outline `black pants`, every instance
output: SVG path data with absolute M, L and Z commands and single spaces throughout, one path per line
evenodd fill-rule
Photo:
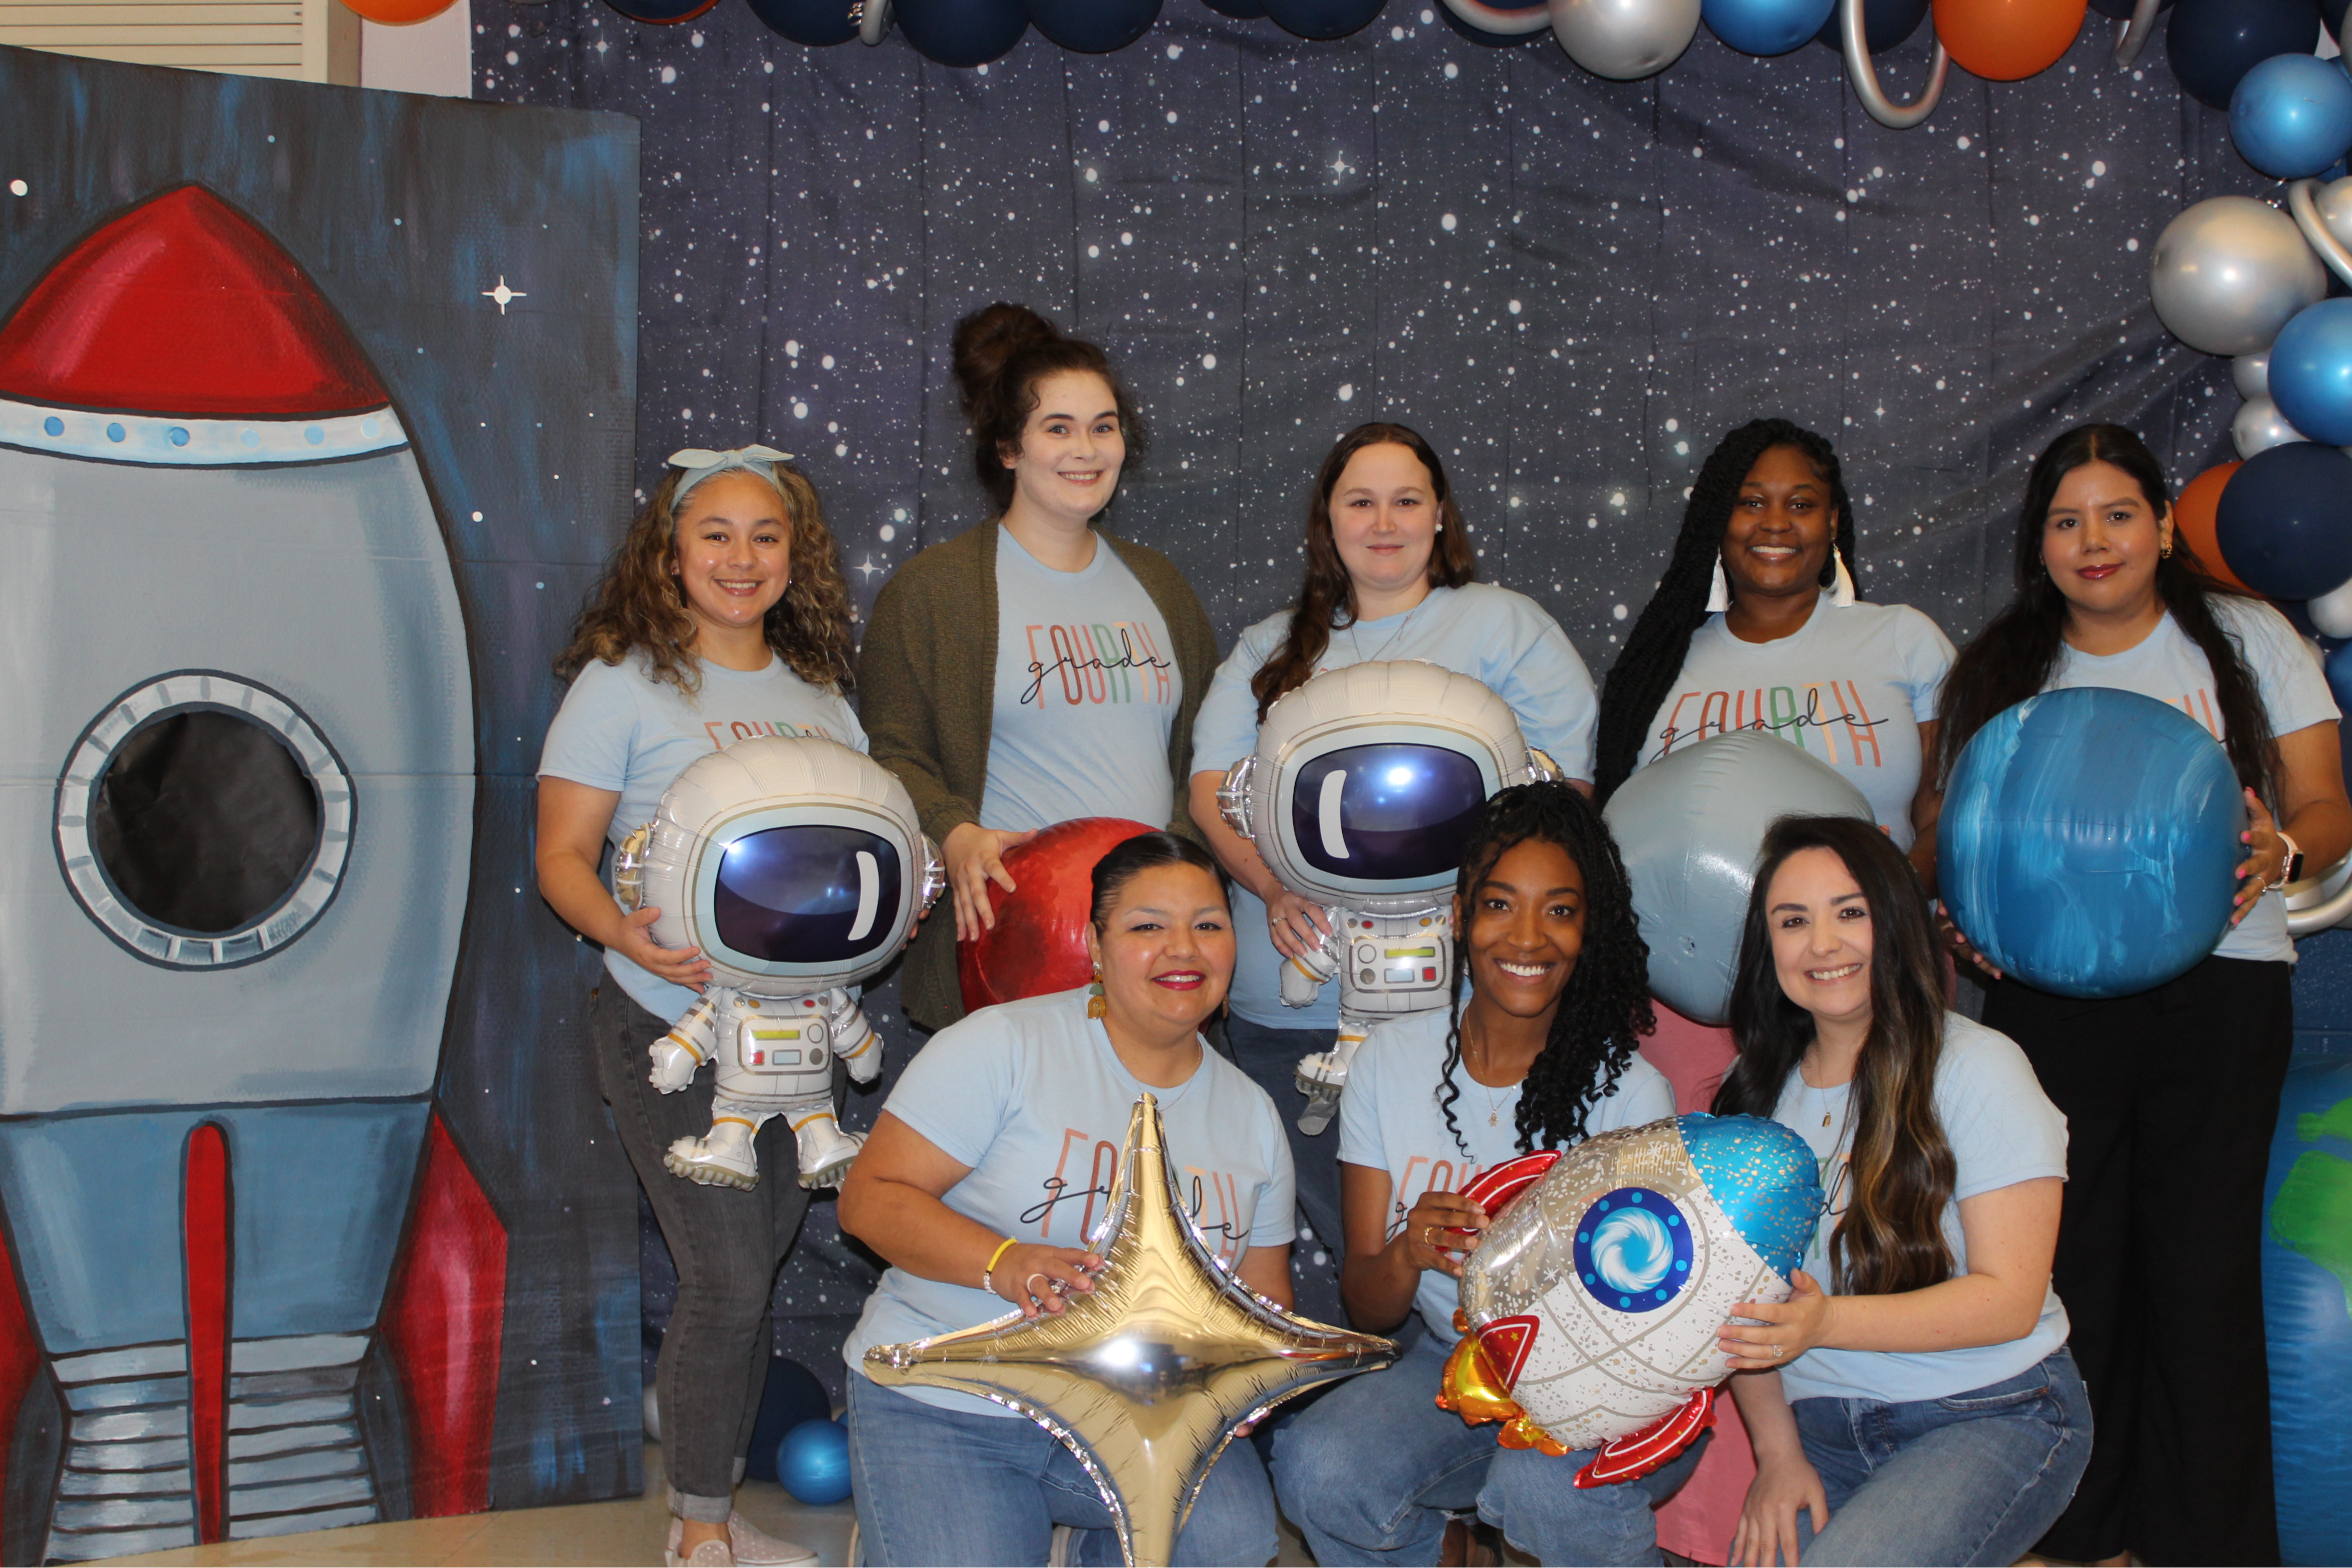
M 663 1456 L 674 1513 L 708 1523 L 728 1519 L 740 1460 L 746 1451 L 766 1381 L 771 1352 L 770 1303 L 775 1277 L 803 1221 L 812 1195 L 797 1184 L 797 1152 L 786 1117 L 772 1118 L 761 1129 L 755 1146 L 761 1178 L 753 1191 L 696 1184 L 668 1172 L 662 1154 L 678 1137 L 709 1133 L 714 1087 L 707 1071 L 680 1093 L 662 1095 L 650 1085 L 647 1048 L 669 1026 L 637 1005 L 607 977 L 591 1003 L 591 1035 L 600 1082 L 625 1152 L 643 1184 L 677 1270 L 679 1289 L 656 1369 Z
M 2127 997 L 2086 1001 L 2052 996 L 2009 979 L 1990 987 L 1982 1022 L 2020 1043 L 2047 1094 L 2069 1120 L 2068 1174 L 2053 1280 L 2072 1323 L 2072 1348 L 2090 1391 L 2097 1438 L 2074 1502 L 2040 1544 L 2045 1554 L 2088 1563 L 2131 1549 L 2150 1563 L 2252 1564 L 2278 1563 L 2259 1247 L 2265 1170 L 2293 1037 L 2290 964 L 2211 957 L 2169 984 Z

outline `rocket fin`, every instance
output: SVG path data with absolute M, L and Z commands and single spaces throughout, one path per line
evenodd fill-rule
M 1694 1443 L 1714 1421 L 1714 1403 L 1720 1390 L 1711 1386 L 1696 1391 L 1687 1402 L 1646 1429 L 1605 1444 L 1574 1479 L 1580 1489 L 1615 1484 L 1646 1476 L 1665 1465 Z

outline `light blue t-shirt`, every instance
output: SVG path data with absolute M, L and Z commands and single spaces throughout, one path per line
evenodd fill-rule
M 1482 680 L 1513 710 L 1527 743 L 1547 752 L 1570 779 L 1589 780 L 1592 774 L 1598 701 L 1587 668 L 1557 622 L 1524 595 L 1491 584 L 1473 584 L 1455 588 L 1435 587 L 1412 610 L 1335 631 L 1315 674 L 1373 661 L 1419 659 Z M 1256 700 L 1248 684 L 1286 637 L 1290 615 L 1286 609 L 1246 629 L 1219 668 L 1194 721 L 1193 771 L 1223 770 L 1256 749 L 1258 726 Z M 1292 1010 L 1280 1004 L 1279 977 L 1283 959 L 1271 943 L 1264 902 L 1238 885 L 1232 890 L 1239 951 L 1229 1004 L 1236 1014 L 1265 1027 L 1337 1031 L 1339 985 L 1327 984 L 1314 1005 Z
M 1444 1009 L 1385 1021 L 1374 1028 L 1355 1058 L 1341 1105 L 1339 1161 L 1388 1173 L 1392 1193 L 1385 1235 L 1392 1240 L 1413 1205 L 1428 1191 L 1460 1192 L 1484 1171 L 1519 1155 L 1516 1121 L 1522 1086 L 1489 1089 L 1457 1063 L 1453 1079 L 1460 1092 L 1451 1107 L 1460 1139 L 1447 1127 L 1441 1100 L 1449 1019 Z M 1587 1110 L 1587 1135 L 1641 1125 L 1675 1114 L 1673 1087 L 1658 1069 L 1637 1055 L 1629 1061 L 1611 1093 Z M 1423 1272 L 1413 1300 L 1427 1329 L 1440 1342 L 1454 1343 L 1459 1284 L 1439 1270 Z
M 1080 572 L 1064 573 L 1040 563 L 1001 525 L 997 529 L 996 564 L 999 618 L 992 718 L 980 821 L 987 827 L 1024 832 L 1088 816 L 1125 817 L 1158 829 L 1173 816 L 1168 743 L 1183 691 L 1164 619 L 1140 582 L 1107 542 L 1097 539 L 1092 560 Z
M 1922 772 L 1919 724 L 1934 721 L 1939 690 L 1954 658 L 1953 646 L 1929 617 L 1909 605 L 1833 605 L 1824 595 L 1798 632 L 1766 643 L 1748 643 L 1733 635 L 1718 611 L 1693 632 L 1680 675 L 1656 710 L 1641 749 L 1639 767 L 1707 737 L 1746 729 L 1768 730 L 1828 763 L 1860 789 L 1898 847 L 1908 849 L 1916 836 L 1910 812 Z
M 1295 1233 L 1293 1166 L 1286 1137 L 1270 1100 L 1239 1068 L 1203 1045 L 1202 1065 L 1183 1085 L 1164 1089 L 1142 1085 L 1120 1062 L 1100 1022 L 1087 1017 L 1088 993 L 1081 988 L 982 1009 L 939 1033 L 911 1062 L 884 1108 L 971 1173 L 943 1195 L 945 1205 L 1002 1236 L 1061 1247 L 1081 1247 L 1102 1215 L 1135 1102 L 1147 1089 L 1159 1100 L 1168 1152 L 1200 1229 L 1218 1260 L 1230 1269 L 1251 1247 L 1289 1247 Z M 1006 1300 L 971 1282 L 941 1282 L 893 1268 L 885 1273 L 842 1351 L 846 1365 L 862 1373 L 866 1350 L 976 1326 L 1010 1311 Z M 978 1396 L 910 1386 L 898 1392 L 942 1408 L 1008 1416 L 1015 1413 Z
M 646 662 L 634 657 L 615 666 L 592 660 L 574 679 L 548 731 L 537 774 L 619 793 L 621 798 L 606 831 L 614 845 L 652 819 L 668 785 L 693 760 L 756 735 L 815 735 L 866 752 L 868 742 L 856 717 L 842 695 L 813 687 L 775 657 L 762 671 L 744 672 L 703 663 L 699 692 L 689 694 L 652 676 Z M 664 1020 L 674 1020 L 694 1004 L 696 993 L 663 981 L 615 951 L 605 951 L 605 969 L 635 1002 Z
M 2210 600 L 2217 620 L 2235 639 L 2253 677 L 2273 733 L 2278 737 L 2340 717 L 2316 652 L 2276 609 L 2259 601 L 2232 595 L 2215 595 Z M 2063 646 L 2047 689 L 2095 686 L 2129 689 L 2180 708 L 2222 741 L 2227 728 L 2213 697 L 2210 662 L 2168 613 L 2140 644 L 2119 654 L 2091 656 Z M 2255 961 L 2296 962 L 2282 890 L 2264 893 L 2243 921 L 2225 933 L 2214 952 L 2216 956 Z
M 1969 1266 L 1958 1205 L 1963 1200 L 2032 1179 L 2066 1176 L 2067 1121 L 2043 1092 L 2025 1055 L 2009 1037 L 1948 1011 L 1934 1095 L 1935 1110 L 1956 1162 L 1956 1187 L 1940 1222 L 1958 1277 Z M 2005 1343 L 1938 1352 L 1891 1352 L 1815 1348 L 1781 1369 L 1786 1398 L 1839 1397 L 1897 1403 L 1943 1398 L 1989 1385 L 2024 1372 L 2066 1342 L 2070 1331 L 2066 1312 L 2053 1287 L 2049 1288 L 2036 1325 L 2024 1336 Z M 1827 1089 L 1809 1089 L 1799 1071 L 1791 1071 L 1773 1117 L 1802 1136 L 1820 1160 L 1827 1205 L 1802 1264 L 1828 1293 L 1839 1294 L 1828 1258 L 1830 1238 L 1852 1200 L 1845 1167 L 1850 1149 L 1850 1083 Z

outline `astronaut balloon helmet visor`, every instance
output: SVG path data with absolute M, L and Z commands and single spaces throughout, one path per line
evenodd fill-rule
M 1257 750 L 1230 769 L 1220 796 L 1229 826 L 1253 841 L 1282 883 L 1304 898 L 1369 913 L 1406 913 L 1441 904 L 1450 893 L 1466 845 L 1486 800 L 1504 787 L 1561 776 L 1549 758 L 1527 746 L 1508 704 L 1474 678 L 1420 660 L 1366 663 L 1320 674 L 1276 701 L 1260 727 Z
M 660 910 L 650 934 L 662 947 L 698 947 L 712 965 L 715 983 L 752 995 L 787 997 L 859 984 L 882 969 L 906 944 L 945 879 L 937 849 L 921 831 L 912 800 L 896 778 L 862 753 L 821 737 L 758 736 L 690 763 L 665 794 L 655 821 L 630 837 L 615 858 L 615 890 L 625 907 Z

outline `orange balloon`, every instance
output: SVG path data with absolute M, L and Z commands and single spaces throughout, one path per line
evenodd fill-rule
M 2231 572 L 2219 547 L 2216 528 L 2216 513 L 2221 496 L 2231 477 L 2243 465 L 2232 460 L 2203 471 L 2182 489 L 2174 504 L 2173 512 L 2177 534 L 2211 575 L 2230 585 L 2249 593 L 2254 592 Z
M 1994 80 L 2019 80 L 2043 71 L 2063 56 L 2079 34 L 2085 16 L 2086 0 L 1933 0 L 1934 31 L 1955 64 L 1980 78 Z
M 342 0 L 348 8 L 366 19 L 382 25 L 395 26 L 412 25 L 430 19 L 448 9 L 455 0 Z

